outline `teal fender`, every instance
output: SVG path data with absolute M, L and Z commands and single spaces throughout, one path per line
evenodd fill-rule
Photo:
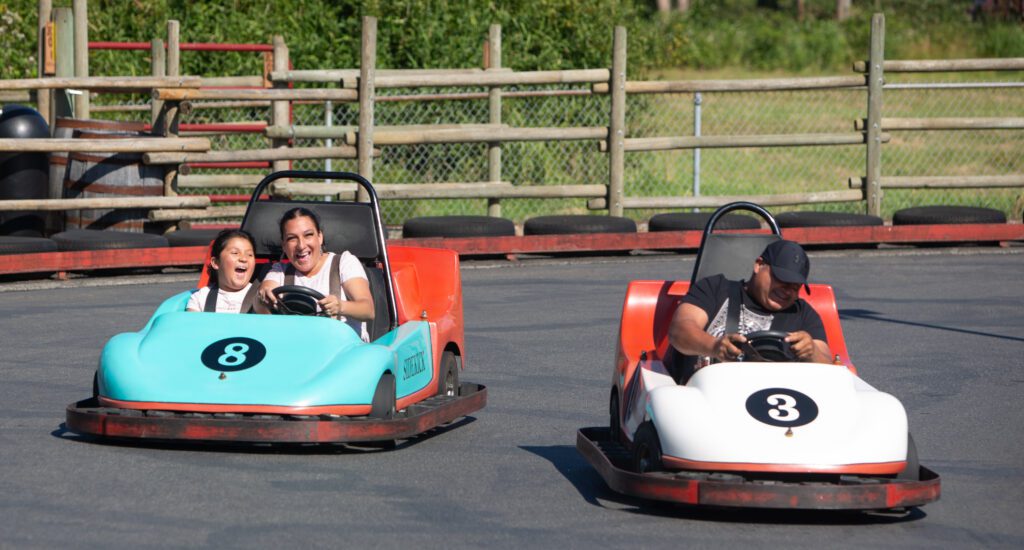
M 398 399 L 427 387 L 433 376 L 429 325 L 425 322 L 409 322 L 368 345 L 346 324 L 320 317 L 254 315 L 184 312 L 190 292 L 181 293 L 163 302 L 141 332 L 119 334 L 110 340 L 101 354 L 98 379 L 100 396 L 123 402 L 230 405 L 238 404 L 283 407 L 303 407 L 370 404 L 378 381 L 386 371 L 395 374 Z

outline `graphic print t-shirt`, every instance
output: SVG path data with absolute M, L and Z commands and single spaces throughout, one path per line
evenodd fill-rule
M 775 312 L 767 311 L 745 292 L 741 290 L 742 303 L 739 311 L 738 332 L 744 335 L 763 330 L 775 330 L 789 332 L 803 330 L 809 333 L 813 339 L 828 342 L 820 316 L 805 300 L 799 299 L 789 308 Z M 716 338 L 724 335 L 728 316 L 730 285 L 743 283 L 730 281 L 720 274 L 699 280 L 682 299 L 683 303 L 693 304 L 707 313 L 709 321 L 704 330 Z M 692 373 L 698 357 L 676 354 L 675 362 L 677 368 L 682 367 L 683 378 L 688 378 Z

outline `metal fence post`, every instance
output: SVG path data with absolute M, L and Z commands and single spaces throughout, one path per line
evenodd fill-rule
M 625 93 L 626 71 L 626 57 L 627 51 L 625 27 L 617 26 L 614 31 L 613 52 L 613 63 L 609 85 L 611 93 L 611 106 L 609 134 L 608 138 L 610 167 L 609 172 L 608 204 L 609 216 L 623 216 L 624 178 L 624 144 L 626 97 Z
M 501 25 L 494 24 L 489 27 L 489 52 L 486 69 L 495 69 L 502 67 L 501 50 Z M 502 177 L 502 142 L 489 142 L 488 147 L 488 177 L 491 182 L 500 182 Z M 489 123 L 494 124 L 502 124 L 502 105 L 501 88 L 496 86 L 489 89 Z M 501 208 L 500 199 L 492 198 L 488 200 L 488 216 L 501 217 Z
M 693 196 L 698 197 L 701 193 L 700 189 L 701 163 L 701 150 L 699 147 L 694 149 L 693 156 Z M 702 95 L 699 91 L 694 93 L 694 137 L 701 137 L 702 105 Z M 698 212 L 698 209 L 693 210 Z
M 872 18 L 870 52 L 868 67 L 868 88 L 866 142 L 866 183 L 865 196 L 868 215 L 881 216 L 882 190 L 880 185 L 881 171 L 881 129 L 882 94 L 884 79 L 883 73 L 885 20 L 883 14 L 877 12 Z

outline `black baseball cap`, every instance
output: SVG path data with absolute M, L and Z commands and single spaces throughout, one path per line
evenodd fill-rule
M 802 247 L 796 242 L 785 240 L 780 240 L 769 244 L 761 254 L 761 259 L 770 266 L 772 275 L 777 279 L 786 283 L 803 285 L 809 293 L 810 290 L 806 280 L 809 273 L 809 259 Z

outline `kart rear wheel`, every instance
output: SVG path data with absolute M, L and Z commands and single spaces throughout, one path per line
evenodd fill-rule
M 459 395 L 459 371 L 457 358 L 453 352 L 449 351 L 445 351 L 442 355 L 439 371 L 440 375 L 438 385 L 437 395 L 454 397 Z
M 640 473 L 663 471 L 662 454 L 659 437 L 654 426 L 651 421 L 645 421 L 638 429 L 634 437 L 633 444 L 632 466 L 635 472 Z
M 906 466 L 904 470 L 897 474 L 897 479 L 913 481 L 920 481 L 920 469 L 916 445 L 911 434 L 908 435 Z

